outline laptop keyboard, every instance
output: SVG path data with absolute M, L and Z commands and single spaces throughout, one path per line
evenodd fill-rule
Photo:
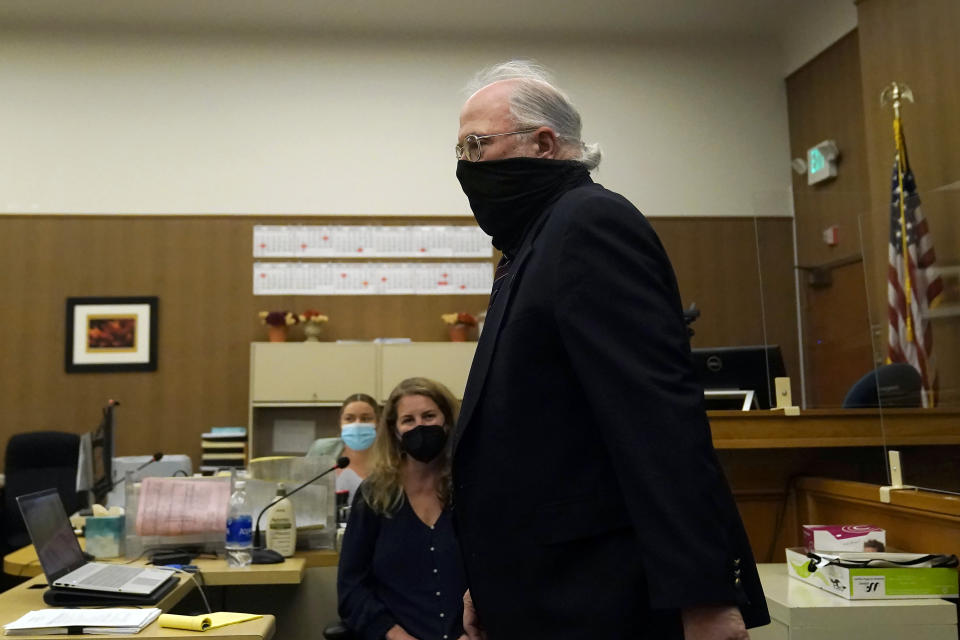
M 83 579 L 77 586 L 84 587 L 114 587 L 118 588 L 124 585 L 138 574 L 142 572 L 142 568 L 118 565 L 116 566 L 107 566 Z

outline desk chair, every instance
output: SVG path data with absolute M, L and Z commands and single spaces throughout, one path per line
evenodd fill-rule
M 323 631 L 323 636 L 325 640 L 354 640 L 355 636 L 351 630 L 345 626 L 343 622 L 339 620 L 326 626 Z
M 851 387 L 842 404 L 843 408 L 912 407 L 922 407 L 921 392 L 922 380 L 918 371 L 911 365 L 904 363 L 893 363 L 880 366 L 865 375 Z
M 326 437 L 315 440 L 311 445 L 305 455 L 306 457 L 329 456 L 335 460 L 342 455 L 344 448 L 344 443 L 340 437 Z
M 51 431 L 38 431 L 13 435 L 7 444 L 4 467 L 5 477 L 2 505 L 2 546 L 6 546 L 4 554 L 29 544 L 30 539 L 16 501 L 18 496 L 48 488 L 57 488 L 67 513 L 73 513 L 85 505 L 85 499 L 76 490 L 76 481 L 80 439 L 77 434 Z

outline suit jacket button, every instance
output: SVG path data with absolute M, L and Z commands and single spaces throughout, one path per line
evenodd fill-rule
M 734 581 L 734 586 L 738 588 L 741 588 L 742 584 L 742 582 L 741 578 L 737 577 Z
M 735 567 L 739 567 L 741 564 L 741 558 L 735 558 L 733 561 L 734 568 Z

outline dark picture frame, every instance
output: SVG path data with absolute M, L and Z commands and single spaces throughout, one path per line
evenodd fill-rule
M 158 314 L 158 296 L 141 296 L 137 297 L 68 297 L 66 301 L 65 352 L 65 369 L 67 373 L 121 372 L 148 372 L 157 370 Z

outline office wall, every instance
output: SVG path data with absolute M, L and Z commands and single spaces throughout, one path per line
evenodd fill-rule
M 809 62 L 857 26 L 857 12 L 855 0 L 804 0 L 783 2 L 781 9 L 785 15 L 781 37 L 783 45 L 783 65 L 784 75 L 791 74 Z
M 793 191 L 798 263 L 807 267 L 825 269 L 831 282 L 815 286 L 810 284 L 810 270 L 801 274 L 800 284 L 806 380 L 806 407 L 840 407 L 849 388 L 874 366 L 862 245 L 860 229 L 870 216 L 870 201 L 864 127 L 858 35 L 856 30 L 846 35 L 786 79 L 792 157 L 805 159 L 807 150 L 824 140 L 834 140 L 839 148 L 838 174 L 835 179 L 809 186 L 806 175 L 793 174 Z M 828 246 L 822 239 L 822 232 L 830 226 L 838 227 L 837 246 Z M 870 253 L 868 238 L 866 252 Z
M 407 336 L 417 340 L 446 340 L 439 314 L 459 310 L 478 311 L 486 306 L 486 296 L 254 297 L 252 293 L 252 226 L 272 219 L 262 216 L 0 216 L 0 272 L 3 276 L 4 313 L 0 314 L 0 447 L 16 432 L 44 429 L 84 432 L 96 426 L 100 408 L 109 397 L 119 399 L 117 449 L 122 456 L 158 451 L 187 453 L 199 462 L 200 434 L 216 425 L 246 424 L 247 416 L 250 341 L 266 339 L 256 314 L 258 310 L 315 307 L 331 316 L 325 339 L 368 339 L 380 336 Z M 675 264 L 684 305 L 696 301 L 705 314 L 696 326 L 695 345 L 758 344 L 767 335 L 784 346 L 786 362 L 797 362 L 789 347 L 795 335 L 791 266 L 780 257 L 789 251 L 792 235 L 790 218 L 742 219 L 655 218 L 655 226 Z M 157 295 L 159 299 L 159 364 L 157 372 L 67 374 L 64 370 L 65 298 L 80 295 Z M 767 331 L 762 324 L 755 229 L 765 238 L 760 254 L 766 286 L 781 293 L 767 295 Z M 298 218 L 302 222 L 320 222 L 320 218 Z M 295 326 L 293 339 L 303 339 Z
M 871 277 L 871 298 L 885 302 L 891 170 L 894 156 L 891 108 L 881 107 L 879 97 L 882 89 L 892 81 L 904 82 L 912 88 L 916 102 L 903 107 L 902 113 L 911 166 L 915 175 L 937 255 L 937 265 L 947 267 L 960 265 L 960 104 L 960 80 L 955 65 L 960 58 L 960 4 L 954 0 L 861 0 L 858 5 L 859 36 L 867 163 L 869 170 L 871 260 L 867 264 Z M 934 345 L 940 372 L 941 401 L 956 407 L 960 400 L 960 315 L 933 320 Z M 870 307 L 874 324 L 886 331 L 886 307 L 885 303 Z
M 23 30 L 0 31 L 0 140 L 0 212 L 25 213 L 466 215 L 468 208 L 454 176 L 453 152 L 463 85 L 478 67 L 515 56 L 532 56 L 552 68 L 584 112 L 584 138 L 602 143 L 606 158 L 597 179 L 625 195 L 650 215 L 789 215 L 786 111 L 778 44 L 772 41 L 651 38 L 545 41 L 540 37 L 510 40 L 482 32 L 473 41 L 332 35 L 78 30 Z

